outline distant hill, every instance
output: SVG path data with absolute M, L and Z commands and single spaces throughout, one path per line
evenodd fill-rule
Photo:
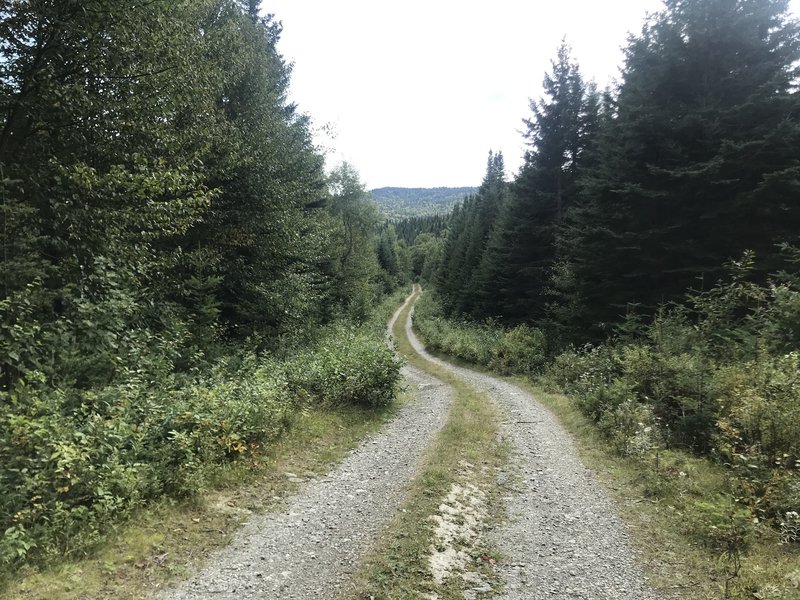
M 397 219 L 416 216 L 424 216 L 444 213 L 450 210 L 454 204 L 463 200 L 465 196 L 477 192 L 477 187 L 466 187 L 450 188 L 446 187 L 428 188 L 416 188 L 384 187 L 371 190 L 372 196 L 382 213 L 389 219 Z

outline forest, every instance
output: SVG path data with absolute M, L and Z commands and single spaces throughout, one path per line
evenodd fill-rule
M 501 153 L 490 152 L 481 188 L 455 208 L 443 233 L 421 232 L 410 248 L 415 272 L 434 292 L 419 305 L 414 322 L 428 346 L 502 372 L 527 374 L 543 384 L 565 392 L 621 454 L 659 462 L 659 452 L 672 449 L 707 457 L 726 467 L 734 482 L 725 492 L 737 500 L 735 518 L 772 523 L 788 540 L 797 541 L 800 476 L 800 92 L 800 32 L 784 1 L 671 0 L 628 40 L 620 80 L 602 92 L 583 78 L 566 42 L 560 47 L 523 127 L 528 147 L 521 170 L 509 182 Z M 721 510 L 707 521 L 724 529 Z
M 234 0 L 128 3 L 105 0 L 3 3 L 0 13 L 0 185 L 2 189 L 2 295 L 0 299 L 0 566 L 2 572 L 62 554 L 77 556 L 140 506 L 161 497 L 186 498 L 202 490 L 214 466 L 261 453 L 309 406 L 370 405 L 389 403 L 399 379 L 399 364 L 384 344 L 382 322 L 373 328 L 376 302 L 402 282 L 396 236 L 377 230 L 381 218 L 353 167 L 342 165 L 326 175 L 323 156 L 313 145 L 308 118 L 286 99 L 292 70 L 277 50 L 282 25 L 271 17 L 259 17 L 259 2 Z
M 565 393 L 621 455 L 658 458 L 673 449 L 716 462 L 732 473 L 737 520 L 767 522 L 788 544 L 800 541 L 800 70 L 800 24 L 789 15 L 788 0 L 668 0 L 626 44 L 620 80 L 603 91 L 584 78 L 566 43 L 561 45 L 523 124 L 527 149 L 520 171 L 509 178 L 501 152 L 490 152 L 480 188 L 437 188 L 421 210 L 401 188 L 367 191 L 355 167 L 345 163 L 326 171 L 325 158 L 312 140 L 311 118 L 288 100 L 291 67 L 278 50 L 282 26 L 274 16 L 262 16 L 258 0 L 125 3 L 108 0 L 5 2 L 0 8 L 0 190 L 2 194 L 0 332 L 0 572 L 84 553 L 137 510 L 161 498 L 183 500 L 200 494 L 219 466 L 264 454 L 309 408 L 388 405 L 400 386 L 400 362 L 385 344 L 383 299 L 415 280 L 426 287 L 414 324 L 429 347 L 508 374 L 521 374 Z M 401 203 L 382 215 L 373 198 L 389 194 Z
M 475 192 L 476 188 L 470 187 L 450 188 L 446 187 L 432 188 L 407 188 L 385 187 L 370 190 L 373 199 L 384 216 L 389 219 L 399 219 L 423 216 L 442 215 L 447 213 L 466 196 Z

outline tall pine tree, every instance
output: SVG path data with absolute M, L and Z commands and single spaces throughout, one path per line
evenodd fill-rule
M 438 280 L 445 308 L 453 314 L 466 314 L 479 315 L 483 304 L 479 287 L 478 272 L 494 222 L 505 199 L 506 189 L 504 160 L 501 152 L 496 153 L 489 151 L 485 176 L 477 193 L 465 199 L 462 205 L 455 210 L 451 219 L 444 250 L 444 259 L 441 265 Z
M 667 0 L 665 10 L 648 21 L 640 35 L 630 39 L 614 118 L 608 119 L 600 139 L 596 169 L 581 180 L 582 202 L 572 210 L 562 238 L 563 267 L 562 298 L 574 308 L 562 314 L 563 321 L 582 328 L 616 322 L 634 306 L 649 312 L 660 302 L 677 299 L 688 288 L 703 285 L 700 278 L 715 281 L 724 263 L 750 248 L 758 256 L 757 271 L 762 277 L 775 266 L 776 243 L 793 240 L 800 229 L 800 206 L 797 201 L 800 154 L 800 97 L 795 90 L 800 52 L 797 22 L 789 19 L 786 0 Z
M 552 65 L 552 72 L 545 75 L 543 84 L 545 97 L 531 104 L 532 117 L 524 121 L 527 128 L 525 136 L 529 145 L 524 164 L 494 229 L 480 267 L 478 278 L 484 314 L 501 316 L 511 321 L 537 321 L 543 318 L 549 297 L 548 288 L 556 253 L 555 244 L 556 232 L 576 194 L 575 182 L 596 127 L 597 117 L 597 98 L 593 86 L 584 85 L 577 65 L 570 59 L 568 46 L 563 42 Z

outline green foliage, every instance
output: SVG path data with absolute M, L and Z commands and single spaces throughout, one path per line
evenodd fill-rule
M 410 262 L 410 274 L 413 281 L 417 281 L 425 283 L 431 283 L 441 267 L 442 256 L 444 248 L 444 241 L 442 237 L 435 236 L 430 233 L 420 233 L 415 238 L 409 250 Z
M 466 198 L 462 204 L 456 207 L 450 221 L 444 246 L 442 259 L 439 263 L 436 281 L 443 305 L 449 315 L 469 314 L 480 317 L 493 317 L 492 313 L 484 310 L 487 306 L 488 290 L 479 267 L 489 241 L 494 223 L 504 203 L 508 186 L 505 180 L 504 160 L 502 154 L 489 151 L 485 176 L 477 193 Z
M 387 222 L 381 228 L 377 244 L 378 261 L 381 268 L 381 276 L 384 293 L 391 293 L 406 282 L 409 273 L 407 248 L 404 242 L 399 241 L 393 225 Z
M 539 372 L 544 365 L 547 351 L 546 341 L 543 333 L 539 330 L 523 324 L 503 331 L 498 344 L 492 351 L 493 356 L 488 366 L 503 373 L 509 373 L 522 374 Z
M 414 243 L 419 235 L 428 234 L 438 238 L 446 231 L 450 218 L 450 213 L 419 217 L 410 217 L 402 219 L 393 219 L 389 221 L 394 227 L 399 239 L 410 245 Z
M 145 502 L 164 496 L 175 498 L 196 495 L 216 466 L 265 451 L 307 404 L 383 406 L 394 396 L 399 367 L 373 325 L 360 332 L 350 329 L 371 319 L 383 285 L 396 288 L 406 271 L 402 247 L 394 237 L 378 248 L 377 215 L 354 171 L 344 168 L 327 179 L 307 119 L 288 100 L 290 67 L 276 49 L 282 26 L 270 16 L 259 18 L 256 1 L 134 2 L 7 2 L 0 11 L 0 244 L 3 248 L 0 287 L 0 564 L 8 570 L 61 553 L 83 552 L 116 522 Z M 324 328 L 340 318 L 349 324 Z M 381 272 L 378 251 L 386 261 Z
M 544 97 L 537 102 L 531 101 L 532 117 L 524 120 L 526 127 L 524 135 L 529 148 L 525 156 L 525 161 L 497 215 L 491 234 L 479 259 L 475 281 L 481 301 L 480 310 L 470 310 L 476 316 L 499 316 L 512 323 L 524 322 L 537 323 L 543 319 L 550 297 L 550 280 L 556 258 L 556 234 L 567 212 L 576 199 L 576 180 L 588 159 L 596 128 L 598 106 L 595 88 L 584 84 L 578 67 L 570 57 L 569 47 L 563 42 L 552 65 L 552 71 L 546 74 L 543 81 Z
M 295 396 L 312 398 L 326 406 L 335 406 L 343 404 L 351 404 L 375 407 L 387 405 L 393 398 L 400 381 L 399 362 L 381 337 L 347 326 L 339 326 L 331 329 L 314 350 L 299 354 L 284 366 L 289 388 Z
M 622 328 L 619 337 L 602 345 L 566 351 L 555 358 L 545 377 L 572 395 L 581 411 L 594 421 L 622 454 L 641 444 L 645 429 L 665 446 L 686 447 L 711 455 L 727 465 L 735 481 L 735 496 L 755 517 L 777 523 L 797 507 L 800 487 L 800 389 L 797 376 L 800 371 L 800 356 L 797 351 L 786 352 L 785 338 L 772 332 L 789 331 L 795 308 L 786 308 L 797 302 L 796 279 L 785 272 L 779 280 L 762 287 L 751 282 L 747 275 L 750 262 L 747 257 L 734 265 L 731 279 L 702 294 L 691 295 L 691 307 L 677 306 L 661 311 L 648 326 L 635 319 Z
M 245 354 L 234 367 L 222 361 L 210 374 L 187 379 L 179 376 L 163 377 L 153 382 L 144 371 L 131 372 L 126 382 L 87 390 L 50 387 L 42 374 L 28 372 L 11 392 L 0 395 L 0 530 L 5 532 L 0 541 L 0 559 L 8 569 L 63 552 L 83 552 L 113 524 L 143 503 L 165 495 L 176 499 L 201 492 L 214 465 L 258 456 L 291 425 L 292 415 L 312 404 L 320 406 L 344 405 L 383 406 L 391 401 L 399 383 L 400 364 L 388 348 L 380 328 L 358 329 L 342 323 L 327 329 L 316 346 L 281 362 Z
M 800 47 L 797 21 L 787 13 L 787 1 L 674 0 L 647 20 L 640 34 L 629 39 L 621 82 L 610 102 L 608 117 L 601 118 L 593 164 L 578 178 L 579 195 L 558 236 L 558 254 L 565 264 L 555 282 L 559 306 L 552 314 L 571 340 L 601 339 L 632 310 L 651 316 L 663 302 L 682 301 L 688 288 L 706 289 L 724 274 L 723 264 L 750 249 L 757 254 L 754 275 L 762 284 L 777 267 L 779 242 L 795 242 L 800 221 L 797 200 L 800 97 L 796 92 Z
M 334 246 L 340 253 L 332 262 L 330 296 L 336 306 L 341 306 L 345 312 L 356 319 L 363 320 L 368 316 L 375 302 L 382 292 L 382 280 L 385 276 L 378 261 L 378 242 L 377 235 L 379 216 L 355 169 L 346 162 L 336 167 L 329 177 L 331 196 L 328 209 L 333 218 L 329 228 Z
M 539 372 L 544 367 L 546 356 L 546 345 L 544 336 L 539 330 L 523 325 L 505 330 L 489 320 L 480 324 L 465 320 L 457 321 L 446 318 L 438 301 L 429 294 L 425 294 L 416 305 L 413 319 L 414 325 L 421 337 L 429 348 L 454 356 L 475 364 L 486 366 L 506 374 L 522 374 Z

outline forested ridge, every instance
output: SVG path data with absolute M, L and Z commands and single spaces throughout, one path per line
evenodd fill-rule
M 528 147 L 521 169 L 509 182 L 501 153 L 490 153 L 482 186 L 455 208 L 443 233 L 424 233 L 410 247 L 414 273 L 435 291 L 419 304 L 415 323 L 428 346 L 507 373 L 523 373 L 567 393 L 621 455 L 640 458 L 646 479 L 655 463 L 659 483 L 647 489 L 658 499 L 681 486 L 658 466 L 661 452 L 674 450 L 708 457 L 726 468 L 733 481 L 718 497 L 732 499 L 733 508 L 724 508 L 706 497 L 699 508 L 703 542 L 738 557 L 755 523 L 767 523 L 781 532 L 783 543 L 797 542 L 800 452 L 800 329 L 800 31 L 784 0 L 666 0 L 663 10 L 650 16 L 639 33 L 629 37 L 619 82 L 602 92 L 585 80 L 564 42 L 543 81 L 543 97 L 532 101 L 523 128 Z
M 371 190 L 371 194 L 383 215 L 389 219 L 398 219 L 429 216 L 446 214 L 466 196 L 476 191 L 475 187 L 468 187 L 452 188 L 448 187 L 426 188 L 413 188 L 385 187 Z
M 282 25 L 272 17 L 259 17 L 259 2 L 236 0 L 121 2 L 106 0 L 5 2 L 0 9 L 0 182 L 2 197 L 2 294 L 0 304 L 0 571 L 7 575 L 17 567 L 60 555 L 79 556 L 121 519 L 152 499 L 189 497 L 203 489 L 214 466 L 262 454 L 292 422 L 294 415 L 311 407 L 386 403 L 393 397 L 399 366 L 384 344 L 381 316 L 372 317 L 377 300 L 401 283 L 396 236 L 379 240 L 379 215 L 353 168 L 344 164 L 326 176 L 323 157 L 311 141 L 309 119 L 286 99 L 291 69 L 277 50 Z

